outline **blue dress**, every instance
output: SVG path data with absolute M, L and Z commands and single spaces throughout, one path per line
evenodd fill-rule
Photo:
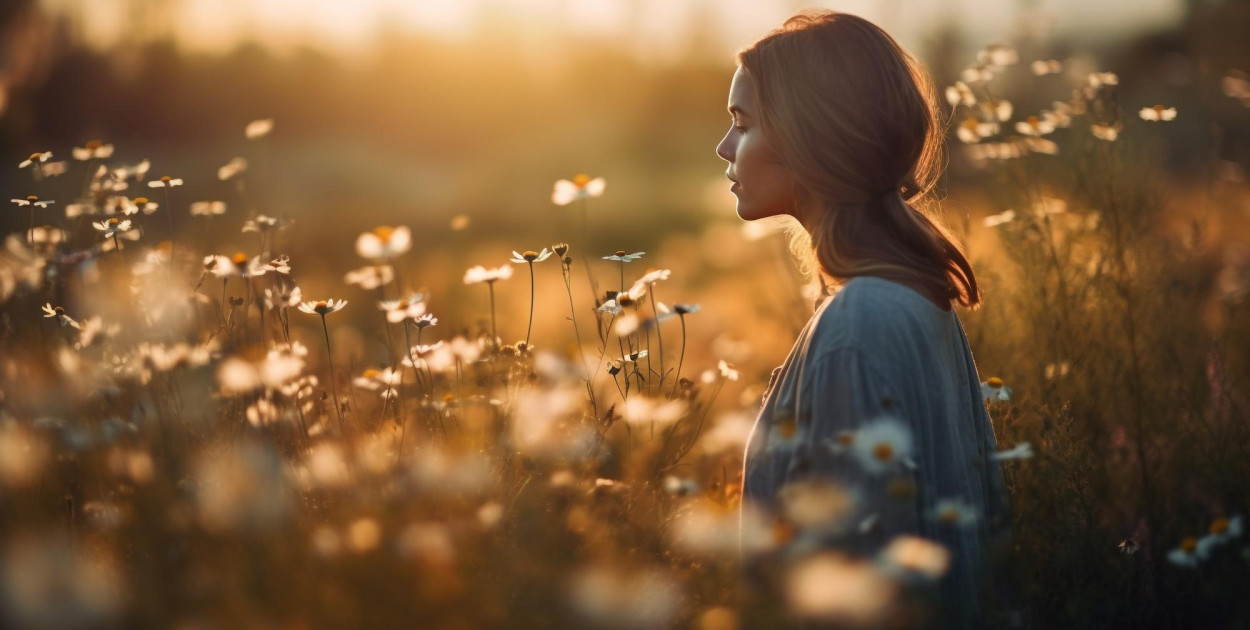
M 935 625 L 953 628 L 975 628 L 984 620 L 987 545 L 1005 545 L 1010 533 L 1007 500 L 1000 464 L 988 456 L 998 449 L 967 337 L 954 309 L 944 310 L 907 285 L 874 276 L 855 276 L 820 305 L 799 336 L 783 365 L 775 370 L 747 444 L 744 458 L 742 500 L 779 514 L 778 490 L 790 482 L 824 478 L 856 492 L 849 523 L 876 522 L 874 528 L 843 527 L 835 538 L 819 543 L 855 556 L 874 556 L 898 534 L 911 534 L 941 543 L 951 554 L 950 570 L 931 588 L 939 606 Z M 883 418 L 893 418 L 910 432 L 912 447 L 910 460 L 884 474 L 869 469 L 834 440 L 839 434 Z M 976 519 L 958 524 L 936 518 L 933 509 L 940 500 L 958 499 Z M 743 569 L 750 575 L 752 566 L 770 555 L 744 557 Z M 899 487 L 913 489 L 912 494 L 896 492 Z

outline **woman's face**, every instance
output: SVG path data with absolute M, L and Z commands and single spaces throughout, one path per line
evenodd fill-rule
M 784 164 L 765 138 L 759 123 L 754 87 L 750 76 L 739 66 L 733 77 L 729 93 L 728 108 L 732 118 L 732 126 L 716 148 L 717 155 L 728 162 L 727 177 L 734 182 L 731 189 L 737 198 L 737 215 L 744 220 L 755 220 L 782 214 L 793 214 L 795 210 L 791 172 Z

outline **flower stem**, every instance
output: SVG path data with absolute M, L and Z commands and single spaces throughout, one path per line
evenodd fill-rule
M 330 386 L 332 393 L 339 425 L 340 425 L 340 432 L 345 436 L 345 430 L 342 418 L 341 407 L 337 393 L 337 386 L 335 376 L 335 370 L 333 362 L 333 358 L 325 315 L 321 315 L 323 326 L 323 331 L 327 347 L 327 354 L 330 371 Z
M 170 260 L 172 264 L 174 258 L 175 248 L 175 232 L 173 210 L 171 205 L 169 188 L 167 185 L 164 190 L 166 205 L 166 213 L 169 231 L 169 235 L 171 245 L 170 252 Z
M 593 388 L 592 376 L 586 363 L 585 357 L 582 351 L 582 344 L 578 327 L 575 315 L 575 310 L 571 288 L 571 272 L 566 268 L 562 266 L 562 274 L 566 288 L 570 304 L 571 317 L 577 341 L 577 352 L 586 374 L 586 378 L 588 393 L 590 397 L 593 412 L 596 418 L 598 417 L 597 404 Z
M 662 385 L 665 377 L 664 364 L 664 352 L 662 336 L 662 331 L 659 325 L 658 310 L 658 305 L 654 291 L 654 283 L 650 283 L 651 299 L 655 319 L 659 353 L 660 375 L 659 381 L 657 385 L 657 392 L 662 391 Z
M 491 331 L 492 337 L 491 341 L 493 349 L 498 350 L 499 344 L 496 325 L 495 305 L 494 282 L 493 280 L 487 282 L 490 291 L 491 327 Z
M 531 300 L 529 318 L 529 324 L 527 325 L 526 344 L 527 350 L 529 346 L 531 335 L 533 316 L 534 308 L 535 288 L 533 262 L 532 261 L 528 263 L 531 279 Z
M 681 349 L 679 357 L 679 364 L 675 376 L 675 380 L 673 388 L 670 394 L 670 398 L 674 395 L 680 381 L 680 372 L 684 358 L 684 354 L 686 343 L 686 327 L 684 321 L 684 313 L 679 313 L 679 318 L 681 323 L 682 337 Z

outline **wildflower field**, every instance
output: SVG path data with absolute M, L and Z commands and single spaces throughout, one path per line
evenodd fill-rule
M 872 528 L 872 515 L 857 514 L 849 487 L 795 485 L 776 514 L 738 500 L 743 449 L 770 377 L 818 300 L 819 284 L 796 268 L 788 247 L 793 224 L 737 220 L 726 186 L 705 193 L 722 169 L 707 135 L 696 186 L 642 188 L 624 167 L 607 174 L 574 150 L 531 158 L 562 172 L 515 187 L 515 210 L 492 216 L 432 193 L 406 208 L 378 207 L 335 196 L 332 175 L 294 191 L 283 169 L 308 147 L 283 147 L 283 117 L 240 120 L 224 142 L 178 148 L 176 160 L 102 135 L 34 147 L 13 140 L 64 133 L 0 134 L 9 155 L 0 184 L 8 204 L 0 253 L 0 628 L 771 628 L 802 621 L 818 627 L 919 628 L 940 603 L 917 597 L 948 568 L 947 549 L 916 536 L 900 536 L 876 557 L 852 557 L 811 543 L 832 528 Z M 958 234 L 982 285 L 983 307 L 959 313 L 977 361 L 1010 493 L 1012 538 L 995 556 L 994 628 L 1234 628 L 1250 626 L 1250 541 L 1243 532 L 1250 499 L 1250 190 L 1243 165 L 1250 155 L 1250 66 L 1207 51 L 1182 88 L 1146 84 L 1150 73 L 1097 63 L 1081 50 L 1062 54 L 1036 43 L 987 45 L 941 80 L 951 167 L 942 198 L 925 207 Z M 637 213 L 612 200 L 666 208 L 658 197 L 695 191 L 720 216 Z M 766 585 L 741 582 L 739 552 L 776 559 Z M 956 502 L 928 507 L 945 527 L 970 527 L 974 519 Z M 733 66 L 688 79 L 722 102 Z M 865 432 L 829 446 L 872 455 L 877 439 Z M 531 174 L 516 151 L 509 183 Z M 344 169 L 383 158 L 350 153 Z M 154 93 L 145 112 L 167 107 Z

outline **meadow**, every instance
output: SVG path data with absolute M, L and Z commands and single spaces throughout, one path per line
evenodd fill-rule
M 103 138 L 13 158 L 10 219 L 0 266 L 0 623 L 9 628 L 419 627 L 440 628 L 755 628 L 802 620 L 829 627 L 920 627 L 930 609 L 909 588 L 939 580 L 948 561 L 940 544 L 904 535 L 876 558 L 808 547 L 806 534 L 834 523 L 848 507 L 839 488 L 795 488 L 777 514 L 739 503 L 742 451 L 770 373 L 810 314 L 819 288 L 793 264 L 790 224 L 715 222 L 640 252 L 615 243 L 598 207 L 632 184 L 590 172 L 534 183 L 559 240 L 515 239 L 466 212 L 411 228 L 400 215 L 363 231 L 351 227 L 354 209 L 314 220 L 268 209 L 267 173 L 284 120 L 275 117 L 237 128 L 234 154 L 200 156 L 218 167 L 165 173 L 160 155 L 142 156 Z M 1246 627 L 1250 548 L 1243 532 L 1250 474 L 1246 384 L 1250 371 L 1250 195 L 1243 166 L 1209 155 L 1184 183 L 1161 175 L 1168 144 L 1190 114 L 1183 106 L 1123 100 L 1117 74 L 988 45 L 940 95 L 950 115 L 949 151 L 968 174 L 924 207 L 958 233 L 982 284 L 984 306 L 958 313 L 969 333 L 1009 484 L 1013 538 L 997 559 L 995 581 L 1013 595 L 995 606 L 995 628 Z M 1246 114 L 1250 78 L 1232 70 L 1205 79 L 1216 106 Z M 739 549 L 778 559 L 770 583 L 746 588 L 737 574 Z M 957 507 L 931 506 L 952 527 L 967 526 Z M 217 198 L 185 195 L 196 181 L 216 182 Z

